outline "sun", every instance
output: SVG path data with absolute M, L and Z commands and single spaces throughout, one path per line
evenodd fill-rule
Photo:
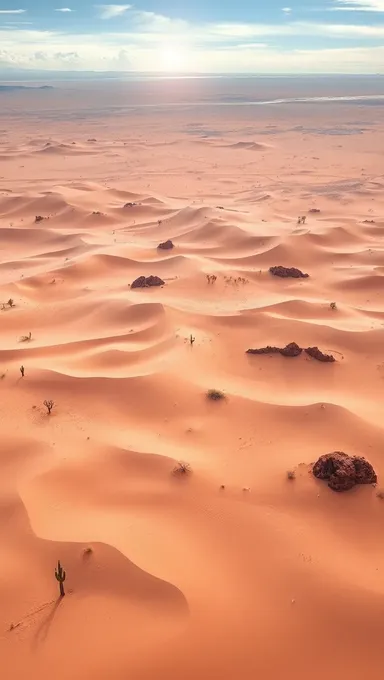
M 159 70 L 171 73 L 183 72 L 186 68 L 187 64 L 187 55 L 186 50 L 179 46 L 173 44 L 171 45 L 161 47 L 159 51 L 159 61 L 158 66 Z

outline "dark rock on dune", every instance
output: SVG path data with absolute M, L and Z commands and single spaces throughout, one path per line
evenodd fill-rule
M 124 208 L 131 208 L 137 206 L 138 204 L 134 202 L 129 202 L 124 205 Z
M 147 277 L 143 276 L 139 276 L 131 285 L 131 288 L 139 288 L 157 286 L 161 286 L 166 283 L 160 278 L 156 276 L 151 276 Z
M 44 217 L 40 215 L 36 215 L 38 216 L 35 216 L 35 223 L 36 223 L 40 222 L 44 220 Z
M 324 354 L 318 347 L 309 347 L 305 349 L 305 351 L 309 356 L 319 361 L 324 362 L 335 362 L 335 358 L 331 355 Z
M 288 268 L 281 266 L 272 266 L 269 270 L 271 274 L 284 278 L 289 278 L 287 277 L 296 278 L 307 278 L 309 275 L 294 267 Z
M 311 208 L 309 211 L 309 213 L 313 214 L 322 212 L 320 210 L 320 209 L 315 208 Z
M 352 456 L 339 451 L 320 456 L 320 457 L 314 465 L 312 471 L 315 477 L 328 481 L 328 486 L 335 491 L 345 491 L 350 489 L 357 484 L 369 484 L 377 482 L 377 476 L 371 464 L 362 457 Z
M 293 357 L 297 356 L 302 353 L 302 349 L 295 342 L 291 342 L 283 348 L 276 347 L 272 346 L 268 346 L 261 348 L 252 349 L 248 349 L 246 353 L 251 354 L 268 354 L 279 353 L 284 356 L 289 357 Z
M 252 354 L 267 354 L 278 353 L 280 352 L 280 348 L 271 346 L 267 346 L 265 347 L 252 349 L 248 349 L 245 353 Z
M 167 241 L 161 243 L 157 246 L 159 250 L 160 249 L 164 249 L 165 250 L 174 248 L 174 245 L 172 241 L 171 240 L 167 240 Z
M 161 286 L 165 284 L 165 283 L 160 277 L 156 276 L 148 276 L 150 277 L 146 277 L 146 286 Z
M 145 276 L 141 276 L 139 277 L 131 283 L 131 288 L 135 288 L 144 287 L 146 286 L 146 278 Z
M 302 348 L 298 346 L 296 342 L 292 342 L 288 344 L 284 347 L 285 348 L 280 349 L 280 353 L 284 356 L 291 357 L 295 357 L 301 354 L 302 350 Z
M 376 222 L 373 220 L 369 220 L 367 219 L 362 222 L 365 224 L 373 224 Z

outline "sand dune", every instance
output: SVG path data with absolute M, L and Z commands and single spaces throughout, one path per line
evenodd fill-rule
M 322 679 L 347 676 L 351 680 L 380 679 L 384 553 L 380 541 L 384 505 L 379 495 L 384 472 L 382 419 L 384 315 L 382 128 L 376 107 L 310 103 L 267 106 L 160 110 L 98 111 L 94 93 L 89 95 L 93 110 L 72 111 L 61 92 L 56 110 L 2 114 L 9 134 L 0 141 L 0 420 L 3 427 L 0 466 L 0 653 L 7 680 L 145 680 Z M 367 457 L 378 473 L 378 488 L 363 485 L 338 495 L 310 473 L 317 456 L 336 450 Z M 292 341 L 334 355 L 335 363 L 320 363 L 303 352 L 298 357 L 246 353 L 247 348 L 283 347 Z M 300 268 L 309 278 L 279 278 L 268 271 L 275 265 Z M 66 596 L 60 601 L 54 571 L 59 558 L 66 571 Z M 130 288 L 139 276 L 162 278 L 163 286 Z M 342 135 L 348 114 L 359 134 Z M 221 391 L 224 398 L 212 402 L 206 395 L 211 388 Z M 186 474 L 173 474 L 180 460 L 191 466 Z M 157 246 L 170 238 L 174 247 L 163 251 Z M 55 401 L 50 416 L 43 401 Z

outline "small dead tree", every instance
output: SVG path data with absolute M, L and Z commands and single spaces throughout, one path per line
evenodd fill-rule
M 52 410 L 54 406 L 55 405 L 53 400 L 44 400 L 43 404 L 47 409 L 47 414 L 50 415 Z
M 174 468 L 173 471 L 174 476 L 175 475 L 186 475 L 190 473 L 192 471 L 189 463 L 181 461 L 180 460 Z

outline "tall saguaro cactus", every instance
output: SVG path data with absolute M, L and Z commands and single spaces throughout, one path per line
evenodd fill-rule
M 63 585 L 66 578 L 66 572 L 62 568 L 60 561 L 58 561 L 58 565 L 56 569 L 55 570 L 55 576 L 57 580 L 59 583 L 60 593 L 60 597 L 64 597 L 65 594 L 64 585 Z

